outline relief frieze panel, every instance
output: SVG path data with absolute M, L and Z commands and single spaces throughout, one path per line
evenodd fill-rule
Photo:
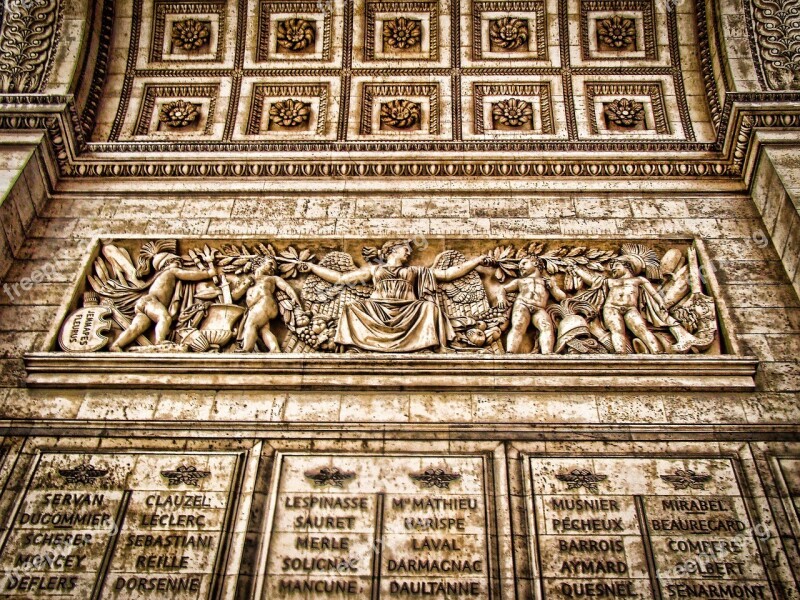
M 583 242 L 556 240 L 486 241 L 421 239 L 288 241 L 284 240 L 243 241 L 171 239 L 107 240 L 97 245 L 59 331 L 57 350 L 69 352 L 176 353 L 330 353 L 334 354 L 427 353 L 444 355 L 717 355 L 728 351 L 719 331 L 718 309 L 698 244 L 685 240 L 595 240 Z

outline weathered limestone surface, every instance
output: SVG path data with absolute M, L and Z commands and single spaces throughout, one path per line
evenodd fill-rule
M 800 600 L 800 246 L 796 11 L 788 0 L 652 2 L 648 0 L 372 2 L 8 1 L 0 32 L 0 597 L 304 599 L 458 597 L 511 600 L 591 597 L 652 598 L 714 597 Z M 709 354 L 605 355 L 589 370 L 567 355 L 487 354 L 481 363 L 459 354 L 303 354 L 237 354 L 61 353 L 55 341 L 62 321 L 78 305 L 99 248 L 116 243 L 134 253 L 146 240 L 179 240 L 179 244 L 263 242 L 349 252 L 361 266 L 360 245 L 410 238 L 461 250 L 471 260 L 498 246 L 538 241 L 618 247 L 627 241 L 703 248 L 703 291 L 715 299 L 720 333 Z M 38 18 L 42 44 L 20 43 L 14 23 Z M 412 265 L 432 267 L 433 252 Z M 285 342 L 282 315 L 272 321 Z M 530 348 L 537 329 L 523 332 Z

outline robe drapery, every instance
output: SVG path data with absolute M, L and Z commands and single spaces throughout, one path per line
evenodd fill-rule
M 374 291 L 369 299 L 344 306 L 334 341 L 338 344 L 375 352 L 410 352 L 433 348 L 444 348 L 456 333 L 436 301 L 436 282 L 429 268 L 416 266 L 398 267 L 379 266 L 372 269 Z

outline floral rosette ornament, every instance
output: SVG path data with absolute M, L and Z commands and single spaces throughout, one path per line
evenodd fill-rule
M 597 31 L 599 39 L 605 44 L 616 49 L 626 49 L 634 43 L 636 33 L 633 21 L 618 15 L 598 22 Z
M 310 104 L 294 99 L 286 99 L 272 104 L 269 110 L 269 117 L 272 122 L 277 125 L 290 128 L 299 126 L 309 121 L 310 112 Z
M 605 113 L 608 119 L 613 123 L 622 127 L 634 127 L 643 121 L 645 116 L 643 104 L 634 100 L 625 98 L 621 98 L 609 103 L 605 108 Z
M 500 101 L 492 105 L 492 115 L 495 121 L 507 126 L 514 128 L 518 128 L 531 121 L 533 113 L 532 107 L 530 103 L 521 99 L 509 98 L 510 99 Z
M 527 44 L 528 40 L 528 34 L 527 21 L 511 17 L 506 17 L 492 22 L 489 31 L 490 40 L 497 46 L 505 50 L 515 50 Z
M 421 108 L 419 104 L 406 99 L 398 99 L 381 104 L 380 117 L 381 122 L 393 128 L 406 129 L 412 128 L 419 123 L 421 116 Z
M 394 48 L 401 50 L 411 48 L 420 44 L 422 34 L 420 21 L 403 17 L 399 17 L 384 22 L 383 33 L 383 37 L 384 43 Z
M 188 19 L 173 23 L 172 30 L 172 42 L 177 47 L 189 51 L 197 50 L 209 43 L 210 37 L 210 29 L 206 23 L 193 19 Z
M 162 106 L 159 113 L 159 121 L 170 127 L 177 128 L 186 127 L 195 121 L 199 116 L 198 105 L 192 103 L 184 100 L 177 100 L 168 103 Z
M 314 43 L 316 38 L 315 29 L 313 25 L 305 19 L 298 18 L 288 20 L 279 22 L 277 29 L 277 43 L 280 47 L 293 52 L 298 52 L 304 50 Z

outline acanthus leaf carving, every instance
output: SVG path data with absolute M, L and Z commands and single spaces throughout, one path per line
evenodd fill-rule
M 59 40 L 62 15 L 62 3 L 58 0 L 7 0 L 4 4 L 4 11 L 0 33 L 0 91 L 4 93 L 28 93 L 37 92 L 45 81 L 50 62 Z

